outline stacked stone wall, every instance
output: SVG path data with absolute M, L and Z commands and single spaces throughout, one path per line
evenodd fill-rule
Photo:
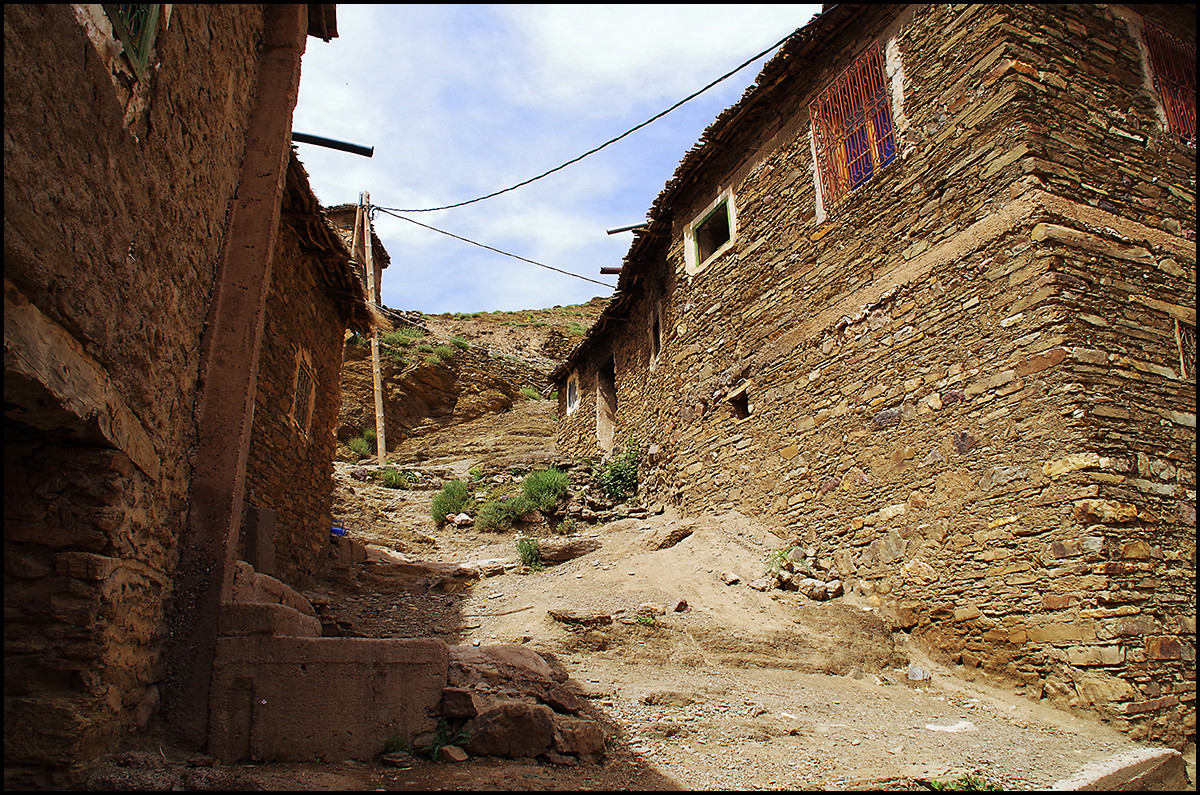
M 334 426 L 340 406 L 340 378 L 344 325 L 322 279 L 316 257 L 303 253 L 294 234 L 285 229 L 277 244 L 269 295 L 255 402 L 254 426 L 247 468 L 247 504 L 275 511 L 275 564 L 278 578 L 295 587 L 308 587 L 322 571 L 329 558 L 332 492 L 332 463 L 337 440 L 328 430 Z M 317 383 L 310 421 L 293 416 L 298 358 L 306 360 Z
M 865 20 L 857 29 L 879 31 L 904 97 L 896 111 L 900 156 L 821 219 L 817 207 L 805 100 L 861 50 L 863 41 L 838 43 L 824 70 L 795 78 L 773 106 L 799 110 L 799 120 L 758 117 L 707 159 L 673 203 L 673 240 L 640 282 L 657 286 L 630 300 L 630 321 L 605 340 L 617 359 L 618 437 L 634 433 L 658 455 L 644 462 L 643 497 L 670 500 L 690 510 L 737 509 L 775 523 L 785 543 L 813 547 L 852 592 L 955 664 L 1012 681 L 1028 696 L 1097 712 L 1138 736 L 1182 744 L 1194 738 L 1195 526 L 1194 376 L 1181 372 L 1174 323 L 1195 323 L 1194 149 L 1170 139 L 1157 119 L 1131 24 L 1102 6 L 921 6 L 900 17 Z M 732 187 L 739 225 L 733 247 L 695 276 L 685 276 L 682 231 L 722 188 Z M 652 369 L 647 330 L 653 302 L 664 304 L 664 350 Z M 593 445 L 584 414 L 559 436 L 568 453 Z
M 134 467 L 123 453 L 63 441 L 95 417 L 78 417 L 58 434 L 5 425 L 6 783 L 30 784 L 19 777 L 46 764 L 66 764 L 115 747 L 127 729 L 144 725 L 156 706 L 169 600 L 186 509 L 201 340 L 230 202 L 236 191 L 264 21 L 261 6 L 174 6 L 169 25 L 159 29 L 144 107 L 126 123 L 125 94 L 116 90 L 109 67 L 69 5 L 10 4 L 5 7 L 5 275 L 79 355 L 105 374 L 112 401 L 126 408 L 152 456 Z

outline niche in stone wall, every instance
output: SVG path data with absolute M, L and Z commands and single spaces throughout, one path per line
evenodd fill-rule
M 726 400 L 734 417 L 739 420 L 748 418 L 751 414 L 751 405 L 749 397 L 749 389 L 752 382 L 748 380 L 726 395 Z

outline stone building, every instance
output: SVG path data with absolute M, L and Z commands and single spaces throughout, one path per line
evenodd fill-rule
M 367 299 L 366 286 L 332 213 L 318 204 L 303 167 L 293 152 L 289 160 L 282 206 L 281 229 L 272 266 L 256 389 L 246 485 L 246 516 L 241 559 L 249 561 L 258 572 L 274 576 L 293 587 L 308 587 L 327 567 L 330 559 L 329 530 L 332 524 L 332 470 L 336 439 L 333 433 L 341 404 L 340 378 L 346 329 L 365 331 L 382 322 Z M 386 250 L 375 240 L 375 261 L 388 262 Z
M 157 726 L 182 744 L 202 748 L 207 734 L 208 700 L 221 605 L 231 599 L 245 501 L 277 511 L 283 544 L 299 551 L 279 564 L 284 576 L 293 576 L 310 564 L 309 539 L 328 541 L 328 526 L 293 527 L 292 518 L 314 506 L 284 501 L 279 487 L 306 492 L 327 473 L 334 402 L 319 385 L 337 383 L 343 328 L 369 323 L 361 291 L 289 148 L 290 130 L 306 39 L 336 37 L 335 6 L 329 5 L 5 5 L 4 321 L 5 333 L 5 785 L 53 784 L 59 772 L 117 746 L 129 732 Z M 269 471 L 260 455 L 271 448 L 296 455 L 295 472 Z M 313 444 L 287 447 L 286 434 Z
M 560 451 L 589 458 L 613 455 L 632 440 L 639 452 L 641 499 L 671 502 L 689 511 L 737 509 L 775 525 L 783 541 L 811 551 L 828 577 L 946 660 L 1010 683 L 1026 696 L 1096 713 L 1138 738 L 1184 746 L 1195 736 L 1195 5 L 861 5 L 831 5 L 787 41 L 739 102 L 716 119 L 657 198 L 622 264 L 617 292 L 594 328 L 557 373 Z

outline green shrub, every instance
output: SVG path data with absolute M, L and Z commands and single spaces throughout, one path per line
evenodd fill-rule
M 434 352 L 434 346 L 428 343 L 422 343 L 417 346 L 417 351 L 420 353 L 424 353 L 428 354 Z
M 362 437 L 356 437 L 348 440 L 347 444 L 351 450 L 360 456 L 366 456 L 374 452 L 374 446 L 366 439 Z
M 407 490 L 411 489 L 413 484 L 413 476 L 409 473 L 389 468 L 378 471 L 377 476 L 383 486 L 394 489 Z
M 475 520 L 477 529 L 501 531 L 510 529 L 515 521 L 521 516 L 534 510 L 538 507 L 527 497 L 522 495 L 510 497 L 506 499 L 492 500 L 484 503 L 479 510 Z
M 520 559 L 525 565 L 535 569 L 539 569 L 544 568 L 541 559 L 538 541 L 536 538 L 526 538 L 518 538 L 515 543 L 517 552 Z
M 534 387 L 524 386 L 519 389 L 519 391 L 522 395 L 531 400 L 541 400 L 541 395 Z
M 438 720 L 437 730 L 430 744 L 417 750 L 433 761 L 439 761 L 441 749 L 447 746 L 462 746 L 471 741 L 471 734 L 464 728 L 455 731 L 451 729 L 447 719 L 441 716 Z
M 638 448 L 635 440 L 631 437 L 622 456 L 607 464 L 601 465 L 595 476 L 607 498 L 621 502 L 636 493 L 638 474 Z
M 460 481 L 455 480 L 446 482 L 438 494 L 434 495 L 431 505 L 431 515 L 436 525 L 440 528 L 445 524 L 447 515 L 461 513 L 473 500 L 467 485 Z
M 945 780 L 936 780 L 929 782 L 929 788 L 935 790 L 973 790 L 977 791 L 984 790 L 1003 790 L 1002 786 L 977 773 L 965 773 L 955 779 Z
M 470 343 L 460 338 L 455 337 L 451 340 L 451 344 L 458 348 L 462 350 L 466 350 L 470 347 Z
M 552 467 L 551 468 L 534 472 L 528 475 L 522 482 L 522 492 L 539 510 L 546 511 L 553 507 L 567 490 L 570 484 L 570 480 L 568 474 Z
M 444 361 L 453 358 L 457 350 L 452 345 L 440 345 L 433 348 L 433 353 Z
M 412 753 L 411 743 L 407 738 L 397 735 L 392 735 L 385 740 L 384 750 L 384 754 L 401 752 Z
M 588 326 L 575 321 L 570 321 L 568 324 L 568 332 L 574 336 L 585 336 L 588 330 Z
M 420 329 L 411 327 L 402 327 L 394 331 L 380 337 L 380 341 L 387 345 L 402 347 L 407 347 L 415 340 L 426 336 L 426 332 Z

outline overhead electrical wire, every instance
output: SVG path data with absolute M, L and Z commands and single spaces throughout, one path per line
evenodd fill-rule
M 732 76 L 760 58 L 765 56 L 780 46 L 794 34 L 790 33 L 785 37 L 697 91 L 691 94 L 655 116 L 596 147 L 543 173 L 498 191 L 472 199 L 439 207 L 410 209 L 388 208 L 377 208 L 381 210 L 389 210 L 393 213 L 412 213 L 433 212 L 461 207 L 480 202 L 512 191 L 544 178 L 580 161 L 619 141 L 654 122 Z
M 488 250 L 506 256 L 553 271 L 602 286 L 611 289 L 616 289 L 613 285 L 586 277 L 495 248 L 420 222 L 398 214 L 386 208 L 372 206 L 372 209 L 377 210 L 391 216 L 456 239 Z

